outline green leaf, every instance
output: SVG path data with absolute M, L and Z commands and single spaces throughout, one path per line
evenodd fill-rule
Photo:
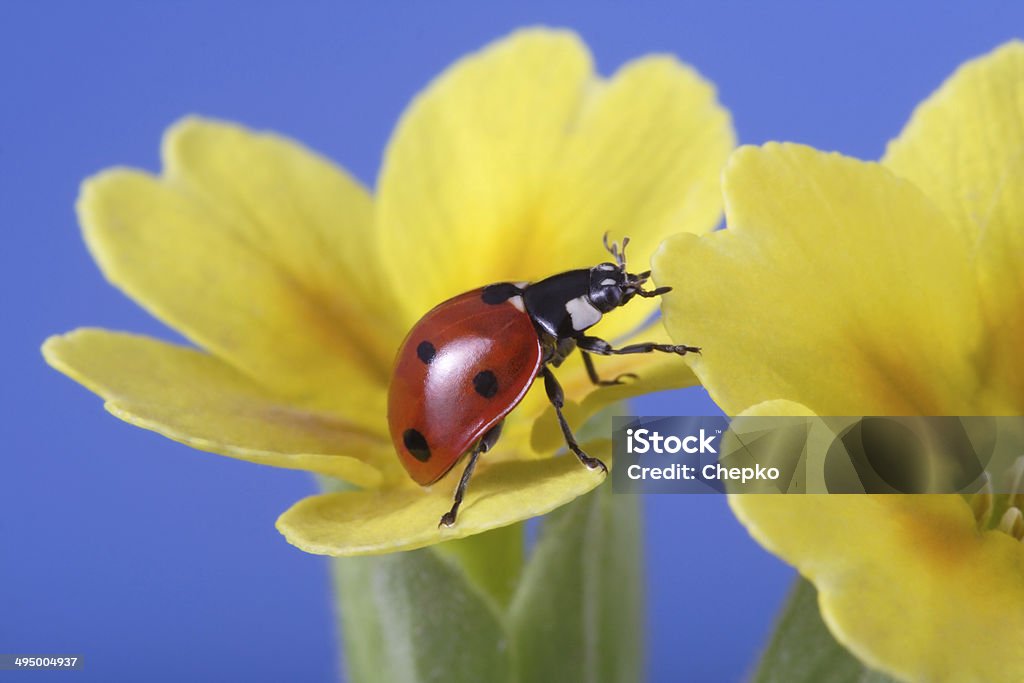
M 526 566 L 509 612 L 520 681 L 533 683 L 575 681 L 602 683 L 643 681 L 643 615 L 642 534 L 638 496 L 613 495 L 610 486 L 603 486 L 551 514 L 544 520 L 541 535 Z
M 424 549 L 373 557 L 341 558 L 332 561 L 335 583 L 340 596 L 340 610 L 347 668 L 347 680 L 353 683 L 453 683 L 477 681 L 513 682 L 512 668 L 506 627 L 492 600 L 486 597 L 455 563 L 440 556 L 432 549 Z
M 523 569 L 502 567 L 503 562 L 521 563 L 522 539 L 521 529 L 500 529 L 480 535 L 476 543 L 442 546 L 375 557 L 333 559 L 348 678 L 353 683 L 384 681 L 399 683 L 541 683 L 548 681 L 636 682 L 642 679 L 642 553 L 638 497 L 612 495 L 610 486 L 603 486 L 545 518 L 535 548 Z M 499 574 L 499 580 L 486 579 L 487 566 Z M 508 582 L 519 578 L 509 602 Z
M 503 610 L 507 607 L 517 587 L 524 560 L 524 525 L 520 523 L 436 545 L 432 549 L 442 557 L 447 557 L 461 567 L 471 581 Z
M 809 581 L 800 578 L 795 585 L 781 613 L 774 632 L 752 679 L 752 683 L 895 683 L 893 679 L 879 672 L 869 669 L 834 639 L 821 618 L 817 600 L 817 591 Z
M 344 656 L 345 680 L 351 683 L 376 683 L 383 681 L 398 683 L 459 683 L 463 681 L 494 681 L 498 683 L 514 683 L 507 624 L 494 596 L 488 594 L 482 581 L 471 578 L 487 561 L 478 559 L 468 570 L 460 565 L 459 554 L 469 554 L 468 546 L 454 552 L 438 552 L 437 546 L 420 550 L 369 557 L 333 558 L 331 564 Z M 521 560 L 522 530 L 520 526 L 496 530 L 491 538 L 477 543 L 489 559 Z M 321 475 L 317 480 L 324 491 L 351 490 L 350 484 Z M 501 549 L 502 542 L 521 549 L 509 548 Z M 518 566 L 504 573 L 518 574 Z M 497 584 L 501 587 L 511 579 L 505 578 Z

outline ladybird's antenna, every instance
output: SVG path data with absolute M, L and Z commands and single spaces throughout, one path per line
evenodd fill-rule
M 626 273 L 626 258 L 625 249 L 629 242 L 629 237 L 624 237 L 620 246 L 614 242 L 609 242 L 609 233 L 607 230 L 603 237 L 603 243 L 606 250 L 612 255 L 620 269 Z

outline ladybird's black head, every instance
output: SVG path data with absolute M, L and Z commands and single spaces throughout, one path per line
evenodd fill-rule
M 615 259 L 615 263 L 601 263 L 590 270 L 589 297 L 594 306 L 603 313 L 607 313 L 615 308 L 626 304 L 636 295 L 647 298 L 660 295 L 670 291 L 670 287 L 661 287 L 647 292 L 642 288 L 650 276 L 650 270 L 637 274 L 627 272 L 626 267 L 625 249 L 629 241 L 628 237 L 623 239 L 621 247 L 615 243 L 609 243 L 607 232 L 604 237 L 604 246 Z
M 625 293 L 626 273 L 613 263 L 602 263 L 590 270 L 589 299 L 597 309 L 603 313 L 607 313 L 622 304 Z

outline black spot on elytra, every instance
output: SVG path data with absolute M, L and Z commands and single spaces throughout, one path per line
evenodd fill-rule
M 521 294 L 521 289 L 510 283 L 499 283 L 484 287 L 481 296 L 484 303 L 494 305 L 502 303 L 514 296 Z
M 494 373 L 488 369 L 480 372 L 474 377 L 473 382 L 475 391 L 484 398 L 491 398 L 498 392 L 498 382 Z
M 408 451 L 418 460 L 422 462 L 426 462 L 431 458 L 431 453 L 427 442 L 422 433 L 415 429 L 407 429 L 403 434 L 403 442 Z
M 423 341 L 418 345 L 416 350 L 418 358 L 425 364 L 429 364 L 434 358 L 436 354 L 436 349 L 433 344 L 428 341 Z

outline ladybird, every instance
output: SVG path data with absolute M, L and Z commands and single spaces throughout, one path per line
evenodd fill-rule
M 701 351 L 697 347 L 642 342 L 614 349 L 606 340 L 584 334 L 606 314 L 637 296 L 648 298 L 666 294 L 670 287 L 643 290 L 651 272 L 627 273 L 625 254 L 628 237 L 619 245 L 609 243 L 605 234 L 604 245 L 615 260 L 589 268 L 566 271 L 533 283 L 500 282 L 464 293 L 435 306 L 414 325 L 398 351 L 388 395 L 388 428 L 399 458 L 412 479 L 423 487 L 434 483 L 450 471 L 465 454 L 469 455 L 450 510 L 442 516 L 439 525 L 452 527 L 479 456 L 495 446 L 505 417 L 521 402 L 536 378 L 543 377 L 547 396 L 553 406 L 568 447 L 587 468 L 608 471 L 603 461 L 586 454 L 579 446 L 563 414 L 564 394 L 551 368 L 559 366 L 574 349 L 579 349 L 590 380 L 600 386 L 620 384 L 629 374 L 603 381 L 597 374 L 591 354 L 610 355 L 661 352 L 680 354 Z

